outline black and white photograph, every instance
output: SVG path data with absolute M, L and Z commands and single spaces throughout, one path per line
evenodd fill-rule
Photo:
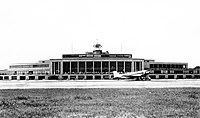
M 0 0 L 0 118 L 200 118 L 200 57 L 199 53 L 200 47 L 200 0 Z

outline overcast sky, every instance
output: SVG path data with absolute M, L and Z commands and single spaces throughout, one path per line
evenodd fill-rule
M 61 58 L 62 54 L 66 53 L 83 53 L 94 50 L 92 46 L 96 43 L 96 39 L 100 39 L 97 41 L 103 45 L 102 50 L 112 53 L 132 53 L 134 58 L 154 59 L 160 62 L 164 61 L 171 62 L 188 62 L 190 67 L 195 67 L 196 65 L 200 65 L 200 56 L 199 52 L 200 40 L 200 0 L 0 0 L 0 48 L 0 69 L 7 69 L 11 63 L 30 63 L 42 60 L 56 58 Z

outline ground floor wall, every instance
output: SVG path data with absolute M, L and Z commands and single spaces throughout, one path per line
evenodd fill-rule
M 152 78 L 150 79 L 200 79 L 200 74 L 151 74 L 148 76 Z
M 84 74 L 73 74 L 69 75 L 67 74 L 65 75 L 0 75 L 0 80 L 103 80 L 112 79 L 113 77 L 113 75 L 111 74 L 86 74 L 88 75 Z
M 55 75 L 0 75 L 0 80 L 108 80 L 113 79 L 113 74 L 64 74 L 62 75 L 59 74 Z M 149 74 L 149 77 L 152 79 L 200 79 L 200 74 Z
M 0 80 L 47 80 L 49 76 L 47 75 L 1 75 L 0 78 Z

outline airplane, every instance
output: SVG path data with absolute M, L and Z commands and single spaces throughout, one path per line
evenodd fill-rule
M 151 79 L 148 75 L 150 72 L 146 70 L 142 70 L 142 71 L 133 72 L 119 73 L 117 71 L 113 71 L 113 75 L 114 75 L 113 79 L 121 79 L 136 80 L 136 81 L 139 80 L 137 81 L 144 80 L 151 80 Z

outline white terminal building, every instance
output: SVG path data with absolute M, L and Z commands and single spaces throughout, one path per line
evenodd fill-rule
M 196 78 L 200 78 L 200 69 L 188 69 L 188 63 L 172 62 L 156 62 L 153 60 L 137 58 L 133 58 L 131 54 L 110 54 L 108 51 L 104 52 L 100 49 L 101 45 L 97 43 L 94 46 L 96 49 L 91 52 L 87 52 L 84 54 L 63 54 L 61 59 L 52 59 L 39 61 L 38 63 L 26 63 L 14 64 L 10 65 L 9 70 L 0 70 L 0 80 L 94 80 L 109 79 L 113 79 L 113 71 L 124 72 L 133 72 L 143 70 L 149 70 L 150 74 L 149 76 L 153 79 L 181 79 L 190 78 L 188 79 Z

